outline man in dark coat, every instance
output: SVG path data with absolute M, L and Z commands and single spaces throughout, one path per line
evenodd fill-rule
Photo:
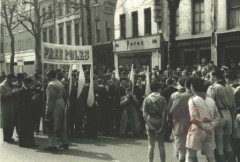
M 173 80 L 169 78 L 166 80 L 166 84 L 167 88 L 163 89 L 162 94 L 165 98 L 167 102 L 168 105 L 169 103 L 169 101 L 172 94 L 178 90 L 179 89 L 174 88 L 173 84 Z M 172 130 L 172 121 L 171 116 L 167 111 L 168 115 L 168 118 L 166 123 L 167 125 L 167 129 L 165 139 L 166 141 L 170 141 L 171 134 Z
M 30 87 L 33 82 L 33 81 L 30 77 L 26 77 L 23 81 L 23 83 L 22 87 L 18 90 L 17 95 L 17 118 L 19 130 L 19 146 L 22 147 L 35 147 L 39 146 L 35 144 L 34 139 L 34 118 L 35 114 L 33 100 L 32 101 L 33 94 L 30 88 Z
M 15 76 L 13 74 L 9 74 L 5 80 L 0 84 L 0 88 L 1 104 L 0 103 L 1 109 L 1 126 L 3 129 L 3 134 L 4 142 L 6 142 L 10 143 L 14 142 L 14 139 L 12 138 L 14 129 L 15 119 L 15 104 L 14 100 L 15 96 L 13 90 L 12 92 L 13 88 L 12 82 Z
M 107 79 L 106 80 L 105 93 L 104 106 L 102 111 L 103 115 L 104 123 L 104 134 L 107 135 L 113 135 L 114 127 L 114 123 L 113 110 L 115 102 L 114 92 L 115 94 L 115 92 L 112 80 L 109 78 Z
M 40 124 L 41 118 L 44 117 L 43 99 L 43 92 L 42 88 L 41 77 L 36 73 L 34 74 L 35 82 L 32 88 L 34 94 L 33 98 L 33 102 L 35 109 L 35 116 L 34 114 L 35 120 L 34 122 L 35 126 L 35 130 L 36 134 L 39 134 Z
M 141 132 L 144 132 L 145 130 L 145 122 L 143 117 L 143 113 L 142 113 L 141 109 L 143 102 L 145 94 L 145 86 L 146 85 L 142 84 L 142 77 L 140 76 L 137 77 L 137 82 L 134 87 L 134 94 L 139 102 L 139 104 L 137 108 L 137 113 L 138 111 L 139 118 L 141 125 Z

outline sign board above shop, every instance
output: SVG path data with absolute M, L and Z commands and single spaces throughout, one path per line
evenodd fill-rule
M 129 38 L 122 40 L 117 40 L 113 42 L 113 46 L 114 52 L 124 52 L 131 51 L 148 50 L 153 49 L 160 48 L 160 35 L 155 35 L 153 36 L 142 37 L 136 38 Z
M 43 43 L 42 51 L 43 50 L 42 56 L 44 63 L 61 64 L 92 64 L 93 58 L 92 46 L 75 46 L 63 45 L 47 43 Z

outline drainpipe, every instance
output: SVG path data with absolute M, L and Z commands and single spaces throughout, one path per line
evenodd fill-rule
M 211 59 L 214 63 L 216 66 L 218 63 L 217 59 L 218 61 L 217 45 L 217 35 L 216 33 L 218 24 L 217 26 L 217 16 L 218 0 L 213 0 L 212 3 L 212 26 L 213 30 L 212 28 L 211 43 Z

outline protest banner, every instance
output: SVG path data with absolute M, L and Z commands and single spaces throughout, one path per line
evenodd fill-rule
M 43 43 L 42 46 L 42 59 L 43 63 L 54 64 L 64 64 L 68 65 L 73 64 L 87 64 L 92 65 L 93 63 L 93 57 L 92 46 L 77 46 L 63 45 L 47 43 Z

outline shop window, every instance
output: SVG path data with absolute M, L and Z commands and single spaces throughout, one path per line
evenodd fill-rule
M 152 28 L 151 24 L 152 26 L 151 21 L 151 17 L 152 19 L 151 14 L 151 8 L 147 8 L 149 9 L 145 9 L 144 12 L 144 16 L 145 22 L 144 20 L 145 24 L 145 34 L 151 35 L 151 26 Z
M 59 44 L 64 44 L 63 33 L 63 25 L 59 25 Z
M 151 53 L 145 52 L 147 53 L 143 52 L 145 53 L 140 53 L 134 54 L 130 56 L 124 55 L 126 56 L 119 56 L 118 63 L 119 67 L 120 66 L 126 67 L 133 64 L 136 69 L 140 69 L 144 66 L 149 66 L 151 70 Z
M 126 39 L 126 16 L 127 15 L 124 14 L 120 15 L 120 37 L 124 39 L 125 37 Z
M 205 32 L 204 31 L 204 1 L 202 0 L 194 0 L 193 3 L 193 34 L 197 34 Z
M 80 45 L 80 23 L 75 23 L 75 43 L 76 45 Z
M 138 12 L 136 11 L 134 12 L 132 12 L 132 37 L 138 37 Z
M 238 0 L 228 0 L 228 25 L 230 29 L 233 28 L 240 27 L 240 1 Z
M 67 26 L 67 44 L 70 45 L 71 45 L 71 25 L 69 23 Z

